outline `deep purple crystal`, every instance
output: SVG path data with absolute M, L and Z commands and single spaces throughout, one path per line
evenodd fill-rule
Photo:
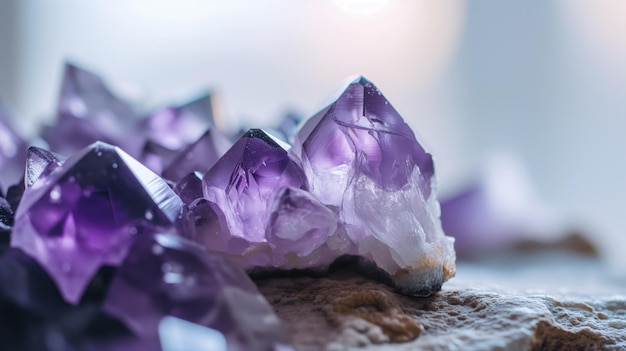
M 252 243 L 265 243 L 265 230 L 273 197 L 284 187 L 307 188 L 307 181 L 304 173 L 298 162 L 287 152 L 290 146 L 259 129 L 251 129 L 238 140 L 231 148 L 204 176 L 204 194 L 206 199 L 216 204 L 224 214 L 227 227 L 222 229 L 214 240 L 216 246 L 210 248 L 237 255 L 242 252 Z
M 20 248 L 38 260 L 54 279 L 66 300 L 71 303 L 77 302 L 88 281 L 102 264 L 117 265 L 123 260 L 133 237 L 160 227 L 170 227 L 179 215 L 182 205 L 181 201 L 165 182 L 119 148 L 99 142 L 93 144 L 72 156 L 53 172 L 25 192 L 17 213 L 10 245 Z
M 174 160 L 178 154 L 177 150 L 172 150 L 157 143 L 149 139 L 144 145 L 140 154 L 139 159 L 144 165 L 157 174 L 162 175 L 164 168 Z
M 147 125 L 149 138 L 155 142 L 171 150 L 179 150 L 199 139 L 203 133 L 214 125 L 213 96 L 209 94 L 206 94 L 188 103 L 175 107 L 168 107 L 158 110 L 148 117 L 145 122 Z
M 208 171 L 227 150 L 231 145 L 227 138 L 214 128 L 210 128 L 197 140 L 192 144 L 185 148 L 170 162 L 168 167 L 163 172 L 163 176 L 168 179 L 177 182 L 183 177 L 189 173 L 197 171 L 203 174 Z
M 137 115 L 131 105 L 115 96 L 100 77 L 76 66 L 68 63 L 65 68 L 61 90 L 58 102 L 57 119 L 54 125 L 46 127 L 43 132 L 43 136 L 53 151 L 66 155 L 71 154 L 97 141 L 101 141 L 117 145 L 132 155 L 138 155 L 144 139 L 136 136 L 141 134 L 137 127 Z
M 232 265 L 227 260 L 177 236 L 158 234 L 138 237 L 110 286 L 104 305 L 105 310 L 124 321 L 140 338 L 150 339 L 156 337 L 159 324 L 164 316 L 171 316 L 217 330 L 224 335 L 228 345 L 228 350 L 271 350 L 287 341 L 287 335 L 273 311 L 245 273 Z
M 179 196 L 183 202 L 188 205 L 198 198 L 202 198 L 203 196 L 202 179 L 203 175 L 198 172 L 192 172 L 185 176 L 178 182 L 174 188 L 174 190 Z

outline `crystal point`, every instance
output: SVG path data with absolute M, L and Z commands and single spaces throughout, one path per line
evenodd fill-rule
M 274 197 L 282 187 L 289 186 L 296 188 L 307 188 L 307 182 L 304 172 L 298 163 L 288 152 L 289 146 L 275 137 L 259 129 L 251 129 L 240 138 L 226 153 L 205 175 L 203 179 L 205 198 L 214 203 L 220 208 L 224 215 L 227 227 L 217 232 L 216 245 L 224 242 L 224 246 L 213 248 L 226 251 L 233 254 L 238 254 L 247 249 L 248 245 L 240 243 L 260 243 L 265 242 L 265 229 L 269 214 L 269 208 Z
M 164 170 L 163 175 L 166 178 L 176 182 L 189 173 L 198 171 L 203 174 L 209 170 L 228 149 L 230 144 L 227 138 L 214 128 L 211 128 L 201 135 L 199 139 L 184 149 L 170 162 L 168 167 Z
M 66 159 L 65 157 L 56 153 L 35 146 L 31 146 L 28 150 L 26 162 L 25 176 L 24 180 L 25 188 L 29 188 L 39 179 L 48 175 L 62 164 Z
M 110 286 L 104 305 L 105 310 L 124 321 L 136 334 L 143 338 L 151 338 L 155 336 L 163 317 L 169 316 L 216 330 L 222 334 L 228 345 L 228 350 L 269 350 L 287 340 L 286 334 L 275 314 L 247 275 L 223 258 L 177 236 L 159 234 L 138 237 Z
M 116 265 L 123 261 L 133 236 L 158 228 L 171 226 L 181 212 L 182 202 L 164 181 L 117 147 L 98 142 L 71 156 L 56 170 L 25 192 L 18 210 L 11 242 L 11 246 L 20 248 L 35 258 L 51 274 L 67 302 L 77 303 L 88 281 L 102 264 Z

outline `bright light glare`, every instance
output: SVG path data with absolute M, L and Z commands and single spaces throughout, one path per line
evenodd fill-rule
M 335 0 L 336 4 L 344 10 L 350 13 L 361 14 L 369 14 L 377 12 L 383 8 L 387 4 L 388 0 Z

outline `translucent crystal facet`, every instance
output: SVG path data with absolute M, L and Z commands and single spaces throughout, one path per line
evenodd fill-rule
M 122 320 L 141 338 L 151 338 L 158 337 L 159 325 L 163 318 L 169 316 L 210 328 L 222 334 L 228 345 L 228 350 L 271 350 L 287 341 L 286 333 L 277 317 L 246 274 L 223 258 L 177 236 L 157 234 L 138 237 L 111 284 L 104 305 L 105 310 Z M 161 332 L 166 332 L 161 324 Z
M 310 190 L 323 204 L 339 208 L 340 220 L 352 245 L 356 246 L 357 254 L 370 260 L 391 275 L 396 285 L 401 291 L 417 294 L 430 293 L 453 275 L 455 257 L 452 240 L 443 233 L 439 218 L 439 206 L 434 193 L 434 169 L 431 155 L 425 152 L 416 139 L 411 129 L 376 87 L 364 78 L 359 78 L 350 84 L 335 102 L 306 122 L 296 136 L 293 150 L 302 161 L 310 183 Z
M 269 209 L 274 197 L 282 187 L 307 188 L 307 183 L 305 174 L 297 162 L 288 152 L 288 145 L 259 129 L 252 129 L 241 137 L 229 150 L 203 177 L 204 195 L 207 200 L 216 204 L 223 214 L 227 226 L 217 233 L 217 237 L 210 239 L 215 243 L 212 248 L 237 255 L 248 248 L 250 243 L 266 243 L 265 230 L 269 216 Z
M 211 94 L 206 94 L 188 103 L 175 107 L 168 107 L 157 110 L 147 118 L 146 122 L 148 130 L 148 135 L 150 139 L 159 144 L 172 150 L 179 150 L 188 145 L 194 142 L 208 129 L 214 125 L 213 98 Z
M 58 168 L 25 192 L 17 212 L 11 245 L 20 248 L 38 260 L 54 279 L 66 300 L 76 303 L 90 278 L 102 264 L 116 265 L 122 261 L 134 236 L 157 228 L 171 226 L 181 212 L 182 202 L 164 181 L 120 149 L 104 143 L 95 143 L 70 157 Z
M 170 162 L 168 167 L 163 172 L 163 176 L 168 179 L 177 182 L 183 177 L 189 173 L 198 171 L 203 174 L 208 171 L 227 150 L 231 146 L 227 138 L 214 128 L 211 128 L 201 135 L 199 139 L 192 144 L 185 148 Z
M 62 164 L 67 158 L 58 154 L 32 145 L 28 150 L 26 162 L 25 175 L 25 187 L 29 188 L 39 179 L 47 176 Z

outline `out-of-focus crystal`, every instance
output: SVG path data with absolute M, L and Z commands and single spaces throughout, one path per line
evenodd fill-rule
M 159 338 L 159 323 L 163 327 L 163 317 L 170 316 L 215 330 L 222 334 L 228 345 L 228 350 L 271 350 L 287 341 L 287 336 L 277 317 L 248 276 L 225 259 L 177 236 L 158 234 L 138 237 L 110 286 L 104 305 L 105 310 L 122 320 L 141 338 Z
M 168 167 L 163 172 L 163 176 L 168 179 L 177 182 L 183 177 L 192 172 L 199 172 L 203 174 L 208 171 L 227 150 L 231 145 L 227 138 L 214 128 L 211 128 L 201 135 L 199 139 L 184 149 L 170 162 Z

